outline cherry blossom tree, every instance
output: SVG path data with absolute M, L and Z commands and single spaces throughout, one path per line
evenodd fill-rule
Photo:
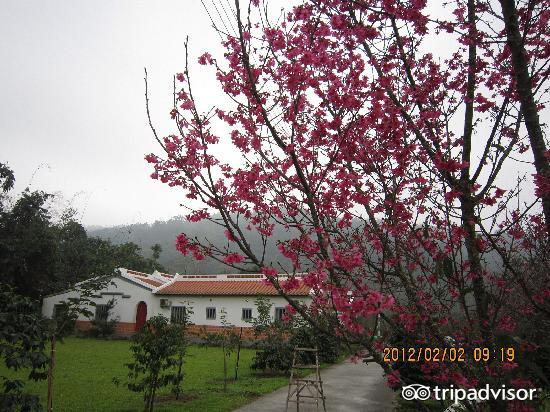
M 230 13 L 210 16 L 226 51 L 222 59 L 204 52 L 197 62 L 212 71 L 226 97 L 226 103 L 204 108 L 195 93 L 189 66 L 176 76 L 172 112 L 177 132 L 163 138 L 150 125 L 164 153 L 145 156 L 155 169 L 151 177 L 181 190 L 195 207 L 186 216 L 191 221 L 209 220 L 218 224 L 228 240 L 226 246 L 180 234 L 175 247 L 198 260 L 213 258 L 241 271 L 258 267 L 282 295 L 304 283 L 313 289 L 313 303 L 308 309 L 287 297 L 289 314 L 299 314 L 318 328 L 313 315 L 323 314 L 327 324 L 344 342 L 360 344 L 384 368 L 390 385 L 411 384 L 413 379 L 383 359 L 383 348 L 395 333 L 405 337 L 410 346 L 498 348 L 515 344 L 519 354 L 513 359 L 482 362 L 427 362 L 420 365 L 424 381 L 472 387 L 486 383 L 530 386 L 541 382 L 523 361 L 540 349 L 544 338 L 526 331 L 525 317 L 548 323 L 550 288 L 548 241 L 550 233 L 550 157 L 541 116 L 547 114 L 544 98 L 548 90 L 550 1 L 546 0 L 460 0 L 428 6 L 426 0 L 308 0 L 270 20 L 269 6 L 256 0 L 244 3 L 237 0 L 224 6 Z M 292 271 L 265 260 L 265 248 L 275 243 Z M 273 237 L 277 224 L 289 232 L 286 240 Z M 382 323 L 382 337 L 377 339 L 378 321 Z M 252 242 L 259 236 L 261 251 Z M 497 403 L 489 405 L 496 411 L 503 408 Z

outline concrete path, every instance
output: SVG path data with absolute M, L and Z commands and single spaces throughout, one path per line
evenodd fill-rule
M 354 364 L 348 360 L 340 364 L 321 370 L 321 378 L 323 382 L 323 388 L 326 399 L 327 412 L 389 412 L 393 411 L 394 392 L 389 389 L 385 382 L 382 369 L 379 365 L 373 364 L 366 365 L 362 363 Z M 266 395 L 247 405 L 233 412 L 284 412 L 288 390 L 288 385 L 270 394 Z M 315 404 L 307 405 L 300 403 L 300 412 L 316 411 Z M 296 403 L 289 403 L 289 412 L 296 412 Z

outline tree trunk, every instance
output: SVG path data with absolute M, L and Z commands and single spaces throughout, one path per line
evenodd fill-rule
M 529 70 L 530 63 L 523 43 L 523 39 L 520 31 L 515 0 L 500 0 L 507 37 L 507 41 L 511 52 L 511 61 L 513 69 L 516 86 L 516 91 L 519 97 L 521 109 L 525 121 L 525 125 L 527 130 L 534 159 L 534 163 L 537 174 L 550 184 L 550 163 L 546 155 L 547 150 L 541 127 L 536 104 L 534 97 Z M 550 237 L 550 192 L 542 193 L 542 205 L 546 223 L 547 233 Z
M 178 384 L 177 382 L 176 396 L 176 400 L 179 400 L 180 390 L 180 380 L 182 367 L 183 359 L 182 355 L 180 354 L 178 362 L 179 362 L 177 376 Z
M 145 398 L 144 412 L 149 412 L 150 408 L 150 391 L 149 393 L 146 389 Z
M 475 205 L 472 192 L 472 184 L 470 173 L 470 169 L 474 120 L 474 106 L 473 102 L 476 88 L 476 71 L 477 49 L 474 41 L 476 33 L 476 5 L 474 0 L 468 0 L 468 16 L 470 43 L 468 47 L 468 65 L 467 88 L 465 108 L 462 161 L 469 165 L 461 170 L 459 185 L 461 210 L 462 226 L 466 233 L 465 244 L 470 265 L 469 270 L 475 276 L 472 281 L 477 317 L 480 333 L 486 344 L 490 344 L 492 340 L 489 328 L 488 301 L 483 278 L 483 270 L 479 250 L 477 243 Z
M 235 381 L 237 381 L 238 377 L 239 362 L 240 358 L 240 354 L 242 338 L 243 329 L 241 326 L 240 330 L 239 339 L 237 349 L 237 355 L 235 369 Z
M 54 376 L 53 376 L 55 364 L 56 344 L 56 336 L 54 333 L 51 338 L 50 362 L 49 364 L 48 375 L 47 401 L 47 412 L 53 412 L 53 382 Z
M 488 297 L 485 288 L 483 273 L 478 246 L 476 243 L 477 236 L 475 231 L 476 221 L 474 205 L 469 189 L 463 188 L 467 193 L 462 194 L 461 201 L 462 226 L 466 232 L 465 241 L 465 245 L 470 265 L 469 270 L 475 276 L 472 282 L 480 333 L 486 345 L 492 345 L 493 341 L 489 323 L 488 302 Z
M 150 405 L 149 412 L 153 412 L 155 397 L 157 386 L 157 375 L 155 375 L 155 376 L 153 379 L 151 391 Z
M 223 389 L 225 393 L 227 389 L 227 367 L 226 354 L 225 345 L 223 342 L 222 346 L 223 356 L 224 375 L 224 385 Z

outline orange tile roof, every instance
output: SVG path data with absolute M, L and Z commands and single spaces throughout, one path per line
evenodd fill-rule
M 234 296 L 238 295 L 242 296 L 265 295 L 278 295 L 277 290 L 271 285 L 266 284 L 261 281 L 186 281 L 178 281 L 167 285 L 156 291 L 156 294 L 167 295 L 230 295 Z M 286 293 L 290 296 L 308 296 L 310 291 L 309 287 L 302 284 L 299 288 L 293 290 Z
M 163 282 L 156 280 L 142 277 L 138 276 L 134 276 L 134 278 L 151 285 L 155 287 L 161 286 L 163 283 Z

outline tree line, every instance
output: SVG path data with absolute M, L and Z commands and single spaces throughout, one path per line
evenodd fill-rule
M 64 290 L 78 282 L 95 276 L 111 274 L 116 267 L 125 267 L 149 273 L 155 270 L 164 271 L 166 270 L 157 260 L 162 250 L 159 245 L 151 245 L 151 257 L 144 257 L 140 247 L 132 242 L 115 244 L 109 240 L 89 236 L 81 223 L 77 221 L 75 209 L 62 210 L 59 217 L 52 203 L 56 195 L 40 190 L 32 190 L 28 188 L 18 195 L 11 195 L 15 181 L 15 174 L 7 164 L 0 163 L 0 263 L 2 270 L 0 281 L 13 287 L 16 293 L 37 300 L 49 294 Z

